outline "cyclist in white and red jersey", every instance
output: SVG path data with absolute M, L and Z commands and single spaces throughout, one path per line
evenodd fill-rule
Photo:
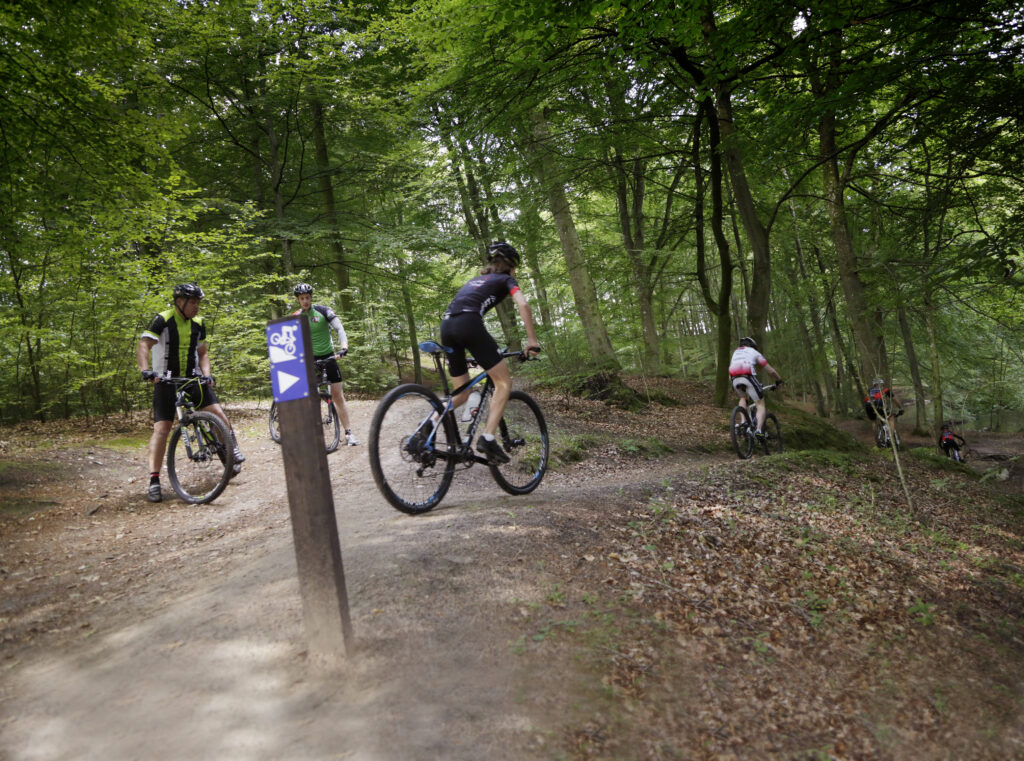
M 509 295 L 515 302 L 527 333 L 526 355 L 540 352 L 530 308 L 514 277 L 515 270 L 520 261 L 520 255 L 514 247 L 502 240 L 488 245 L 489 262 L 479 275 L 473 278 L 460 289 L 444 314 L 441 326 L 441 340 L 444 345 L 454 349 L 448 360 L 453 387 L 457 388 L 469 381 L 466 353 L 467 348 L 495 386 L 483 433 L 477 443 L 477 449 L 492 462 L 503 463 L 510 460 L 494 437 L 511 391 L 511 375 L 507 363 L 501 359 L 497 344 L 484 325 L 483 315 Z M 457 408 L 465 403 L 470 394 L 468 390 L 452 399 L 453 407 Z
M 782 384 L 782 378 L 757 349 L 756 341 L 750 337 L 740 338 L 739 346 L 733 353 L 729 368 L 729 373 L 734 388 L 740 397 L 739 406 L 747 407 L 748 398 L 755 403 L 756 413 L 757 433 L 762 433 L 767 412 L 763 394 L 763 388 L 757 378 L 757 370 L 761 367 L 776 379 L 777 384 Z

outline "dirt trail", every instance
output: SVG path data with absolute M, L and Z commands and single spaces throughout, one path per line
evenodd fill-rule
M 262 412 L 234 413 L 248 458 L 244 471 L 213 506 L 187 506 L 175 500 L 152 506 L 140 498 L 142 451 L 126 455 L 94 448 L 79 467 L 83 501 L 65 505 L 62 521 L 37 512 L 38 534 L 8 537 L 2 578 L 5 594 L 21 598 L 22 609 L 0 611 L 6 635 L 0 663 L 0 757 L 14 761 L 77 759 L 456 759 L 549 757 L 574 692 L 595 686 L 571 656 L 537 659 L 514 648 L 525 632 L 519 602 L 543 597 L 550 568 L 577 562 L 600 534 L 586 523 L 616 520 L 615 498 L 631 480 L 656 481 L 658 472 L 631 473 L 627 464 L 612 461 L 550 474 L 536 494 L 516 498 L 503 494 L 480 466 L 460 473 L 442 507 L 423 517 L 406 517 L 387 506 L 372 483 L 364 444 L 342 449 L 329 457 L 356 642 L 354 655 L 330 670 L 307 660 L 280 453 L 264 434 Z M 365 437 L 373 402 L 353 402 L 354 428 Z M 655 468 L 678 474 L 687 456 L 659 460 Z M 23 605 L 36 586 L 40 603 Z M 95 478 L 93 462 L 102 462 L 103 478 Z

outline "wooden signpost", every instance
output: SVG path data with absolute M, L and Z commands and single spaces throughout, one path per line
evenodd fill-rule
M 305 626 L 311 655 L 332 658 L 347 652 L 352 639 L 351 623 L 327 457 L 320 421 L 320 406 L 307 315 L 301 314 L 270 321 L 266 329 L 274 399 L 277 404 L 283 461 L 292 524 Z

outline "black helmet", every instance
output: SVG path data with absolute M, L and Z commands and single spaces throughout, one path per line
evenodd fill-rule
M 941 427 L 942 430 L 946 430 L 951 428 L 950 424 L 944 422 Z
M 182 298 L 196 298 L 200 299 L 204 298 L 204 294 L 202 290 L 199 286 L 192 283 L 178 284 L 174 289 L 173 294 L 173 299 Z
M 516 249 L 511 245 L 504 241 L 494 241 L 487 246 L 487 250 L 489 259 L 497 257 L 501 257 L 505 259 L 514 266 L 518 266 L 520 259 L 520 255 Z
M 739 345 L 749 347 L 755 350 L 758 348 L 756 342 L 753 338 L 749 337 L 744 337 L 739 340 Z
M 299 283 L 294 287 L 293 293 L 297 296 L 301 294 L 312 294 L 313 290 L 312 286 L 306 283 Z

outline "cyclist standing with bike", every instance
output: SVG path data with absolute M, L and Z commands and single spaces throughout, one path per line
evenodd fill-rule
M 188 377 L 200 375 L 211 379 L 208 387 L 196 384 L 187 390 L 196 408 L 207 410 L 218 416 L 231 434 L 236 474 L 245 458 L 238 447 L 234 432 L 216 396 L 206 340 L 206 327 L 198 314 L 200 302 L 204 295 L 200 286 L 189 283 L 176 286 L 173 292 L 173 308 L 157 314 L 142 334 L 137 346 L 137 364 L 143 379 L 154 383 L 153 400 L 154 427 L 149 444 L 148 457 L 150 476 L 146 497 L 152 502 L 161 502 L 160 471 L 168 437 L 175 418 L 175 387 L 159 383 L 166 375 Z
M 762 386 L 757 378 L 757 368 L 763 368 L 775 378 L 778 385 L 783 383 L 781 377 L 758 350 L 756 342 L 752 337 L 742 337 L 739 342 L 739 346 L 734 352 L 730 361 L 729 372 L 733 386 L 740 397 L 739 405 L 746 408 L 748 398 L 755 403 L 757 436 L 763 435 L 765 421 L 767 413 Z
M 526 357 L 540 352 L 530 307 L 514 276 L 520 257 L 518 251 L 505 241 L 495 241 L 487 246 L 489 262 L 479 275 L 468 281 L 457 293 L 443 316 L 441 327 L 441 341 L 454 351 L 447 357 L 453 385 L 456 389 L 470 380 L 466 356 L 467 348 L 494 385 L 494 391 L 483 433 L 478 440 L 476 449 L 493 463 L 508 463 L 509 458 L 494 437 L 511 392 L 511 374 L 507 363 L 501 358 L 497 344 L 484 325 L 484 315 L 509 295 L 516 304 L 527 334 Z M 453 408 L 457 408 L 466 402 L 471 392 L 467 390 L 452 399 Z
M 345 356 L 348 351 L 348 339 L 340 319 L 330 307 L 312 303 L 313 287 L 306 283 L 296 285 L 293 292 L 301 308 L 292 313 L 296 315 L 305 312 L 309 321 L 312 347 L 315 360 L 326 360 L 325 365 L 331 395 L 344 429 L 347 445 L 354 446 L 359 443 L 352 433 L 349 414 L 347 410 L 343 393 L 341 373 L 336 358 Z M 332 328 L 337 332 L 339 343 L 339 350 L 335 353 L 331 332 Z

